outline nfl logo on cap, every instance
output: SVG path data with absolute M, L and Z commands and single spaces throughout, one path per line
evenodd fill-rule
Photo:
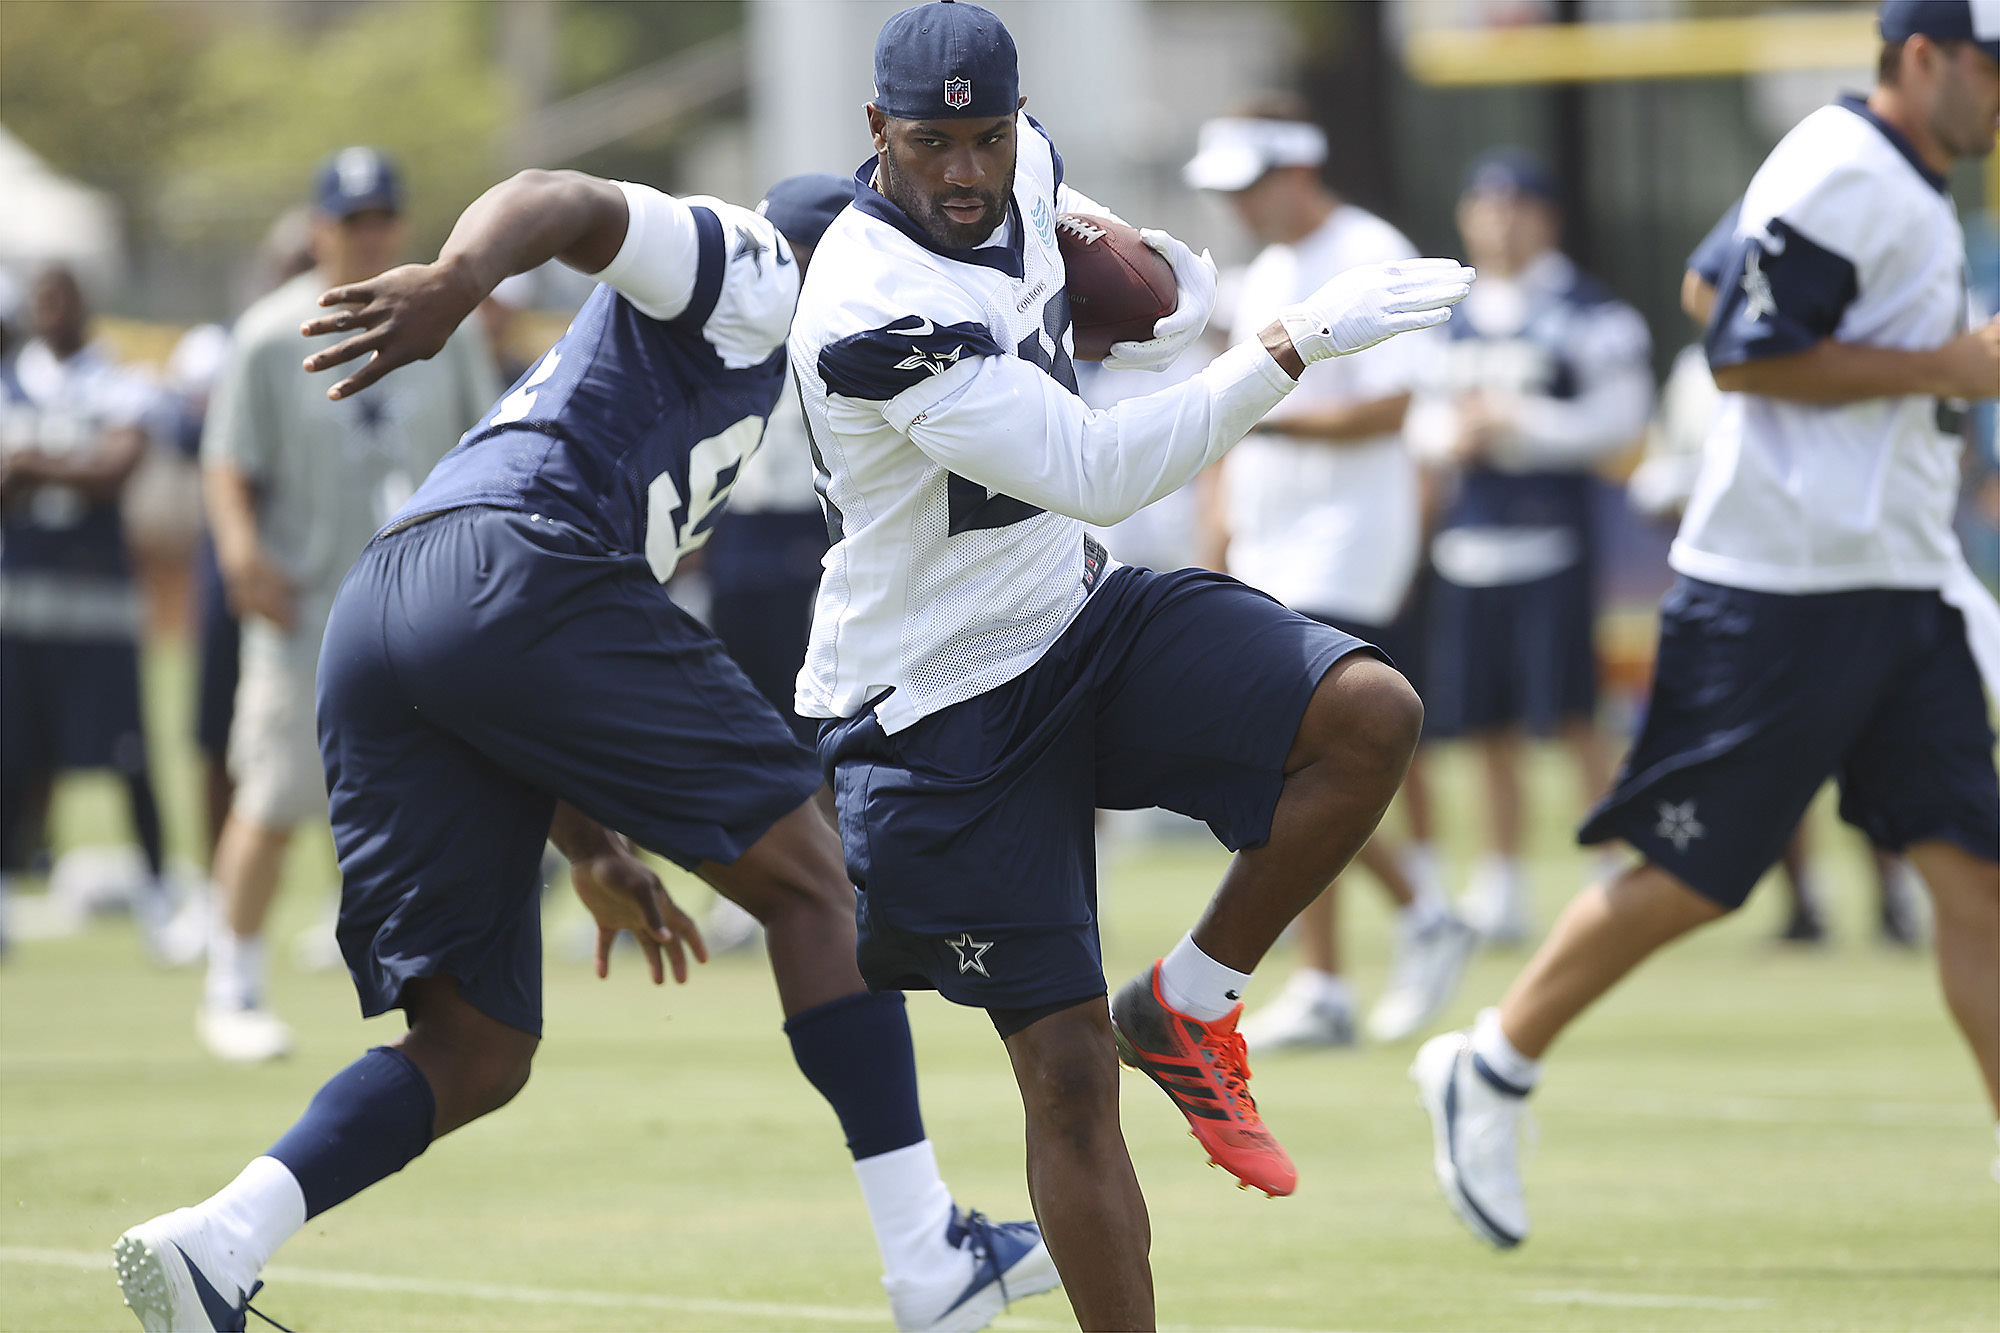
M 970 80 L 959 78 L 953 78 L 945 81 L 943 85 L 943 94 L 946 105 L 953 109 L 962 109 L 970 105 L 972 98 L 972 89 Z

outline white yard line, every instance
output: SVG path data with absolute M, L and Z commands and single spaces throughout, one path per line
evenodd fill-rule
M 788 1328 L 807 1321 L 885 1326 L 888 1322 L 886 1307 L 848 1307 L 588 1290 L 577 1290 L 432 1279 L 275 1265 L 264 1272 L 266 1280 L 353 1291 L 431 1296 L 518 1304 L 651 1310 L 699 1315 L 737 1316 Z M 0 1263 L 100 1272 L 110 1283 L 112 1263 L 108 1246 L 103 1253 L 0 1245 Z M 1072 1320 L 1045 1321 L 1007 1314 L 996 1319 L 991 1328 L 1029 1333 L 1075 1328 Z M 1295 1330 L 1231 1325 L 1242 1333 L 1299 1333 Z M 1179 1326 L 1190 1331 L 1201 1326 Z
M 1588 1289 L 1534 1290 L 1523 1297 L 1533 1303 L 1628 1308 L 1743 1310 L 1768 1308 L 1773 1302 L 1765 1298 L 1731 1298 L 1682 1295 L 1598 1291 Z

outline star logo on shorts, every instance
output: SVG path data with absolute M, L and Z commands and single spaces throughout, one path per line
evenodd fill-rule
M 945 941 L 956 953 L 959 973 L 964 974 L 973 972 L 991 977 L 982 960 L 984 953 L 994 945 L 992 941 L 982 942 L 973 940 L 967 932 L 963 932 L 959 938 Z
M 1677 852 L 1685 853 L 1690 843 L 1706 836 L 1707 831 L 1695 816 L 1696 802 L 1692 799 L 1678 804 L 1664 801 L 1658 803 L 1659 821 L 1654 831 L 1657 836 L 1672 842 Z

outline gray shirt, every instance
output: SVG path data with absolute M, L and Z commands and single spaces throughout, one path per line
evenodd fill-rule
M 308 352 L 332 340 L 308 340 L 298 333 L 300 323 L 321 312 L 315 300 L 328 284 L 316 273 L 306 273 L 254 303 L 237 323 L 229 361 L 213 396 L 201 443 L 204 465 L 230 464 L 248 477 L 257 489 L 260 539 L 292 577 L 298 590 L 298 623 L 290 636 L 254 616 L 245 623 L 245 660 L 276 651 L 300 666 L 314 662 L 333 594 L 361 549 L 435 464 L 486 411 L 501 391 L 493 359 L 475 320 L 461 327 L 434 359 L 408 364 L 351 399 L 328 401 L 325 390 L 353 369 L 352 365 L 308 376 L 299 365 Z

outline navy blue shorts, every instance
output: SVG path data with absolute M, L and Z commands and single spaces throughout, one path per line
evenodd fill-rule
M 1392 622 L 1386 625 L 1378 625 L 1337 616 L 1312 614 L 1312 618 L 1372 645 L 1400 671 L 1422 695 L 1427 625 L 1423 617 L 1424 608 L 1413 602 Z
M 1722 587 L 1682 577 L 1662 602 L 1660 648 L 1644 728 L 1611 793 L 1589 813 L 1578 835 L 1585 844 L 1621 838 L 1697 891 L 1726 908 L 1738 907 L 1776 858 L 1822 783 L 1831 775 L 1842 783 L 1841 815 L 1879 846 L 1899 850 L 1916 841 L 1943 839 L 1987 859 L 2000 860 L 2000 800 L 1986 700 L 1960 614 L 1930 591 L 1867 590 L 1807 595 L 1777 595 Z
M 871 711 L 825 725 L 819 751 L 836 795 L 848 871 L 859 888 L 860 968 L 873 989 L 936 989 L 955 1002 L 990 1009 L 1021 1009 L 1101 994 L 1104 988 L 1096 915 L 1094 810 L 1163 807 L 1203 820 L 1231 850 L 1263 845 L 1283 781 L 1283 766 L 1312 693 L 1337 660 L 1369 645 L 1302 615 L 1223 575 L 1193 569 L 1165 574 L 1126 566 L 1109 574 L 1070 626 L 1034 668 L 1010 682 L 886 735 Z
M 0 767 L 12 783 L 72 769 L 112 768 L 129 775 L 146 771 L 146 743 L 142 721 L 138 648 L 132 641 L 29 638 L 0 633 Z
M 817 581 L 743 587 L 712 580 L 709 625 L 757 690 L 786 721 L 802 744 L 814 744 L 819 723 L 798 716 L 793 707 L 798 674 L 806 655 L 817 590 Z
M 734 861 L 776 821 L 809 799 L 821 781 L 812 759 L 707 630 L 673 603 L 638 556 L 611 554 L 568 526 L 497 508 L 455 510 L 371 543 L 335 598 L 321 655 L 317 707 L 334 835 L 344 879 L 338 939 L 368 1016 L 397 1006 L 404 984 L 417 977 L 450 975 L 477 1009 L 524 1032 L 541 1030 L 538 863 L 557 799 L 685 867 Z
M 1432 589 L 1427 689 L 1420 692 L 1426 705 L 1426 732 L 1435 736 L 1458 736 L 1521 726 L 1538 735 L 1548 735 L 1562 721 L 1593 716 L 1597 699 L 1597 668 L 1594 641 L 1594 595 L 1589 562 L 1581 561 L 1551 576 L 1518 584 L 1471 588 L 1437 576 Z

